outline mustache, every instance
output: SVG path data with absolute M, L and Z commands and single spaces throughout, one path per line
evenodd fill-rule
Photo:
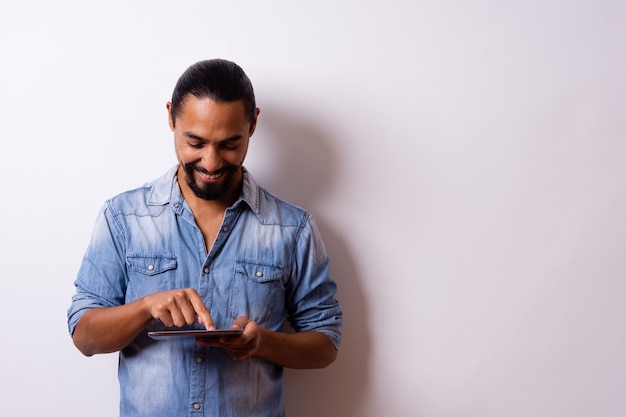
M 223 167 L 212 172 L 211 172 L 204 168 L 194 163 L 188 163 L 184 165 L 187 172 L 197 171 L 203 174 L 208 175 L 218 175 L 224 173 L 235 172 L 239 167 L 238 165 L 234 165 L 230 164 Z

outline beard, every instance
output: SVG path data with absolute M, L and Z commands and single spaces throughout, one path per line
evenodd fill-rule
M 215 174 L 224 174 L 221 183 L 217 184 L 198 184 L 195 180 L 194 172 L 198 171 L 208 175 L 209 173 L 207 170 L 192 163 L 182 165 L 186 175 L 186 182 L 194 194 L 199 198 L 206 200 L 216 200 L 223 196 L 231 187 L 236 173 L 240 166 L 230 164 L 212 173 Z

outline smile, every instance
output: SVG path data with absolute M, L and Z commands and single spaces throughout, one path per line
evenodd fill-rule
M 196 171 L 202 181 L 207 182 L 214 182 L 218 180 L 223 176 L 224 176 L 224 172 L 222 171 L 218 173 L 212 174 L 211 174 L 197 170 Z
M 222 173 L 218 174 L 206 174 L 198 171 L 199 175 L 200 175 L 205 178 L 210 179 L 216 179 L 222 176 L 223 175 Z

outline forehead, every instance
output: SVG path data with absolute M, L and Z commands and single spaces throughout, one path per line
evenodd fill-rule
M 210 98 L 206 97 L 199 98 L 189 94 L 181 103 L 176 119 L 176 123 L 196 125 L 200 124 L 209 125 L 227 125 L 232 127 L 248 125 L 248 121 L 246 117 L 244 104 L 241 100 L 229 102 L 217 102 Z

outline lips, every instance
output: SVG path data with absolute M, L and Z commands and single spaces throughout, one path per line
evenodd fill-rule
M 210 180 L 214 180 L 220 178 L 223 174 L 224 173 L 212 174 L 208 174 L 198 171 L 197 171 L 200 176 L 202 177 Z
M 218 180 L 224 175 L 224 171 L 221 171 L 217 173 L 211 174 L 196 169 L 195 171 L 196 171 L 202 181 L 207 182 L 214 182 Z

